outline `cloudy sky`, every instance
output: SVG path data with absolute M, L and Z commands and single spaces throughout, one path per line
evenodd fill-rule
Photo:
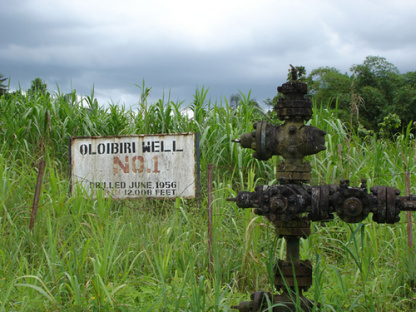
M 208 98 L 220 101 L 240 91 L 246 94 L 251 90 L 251 96 L 260 102 L 275 95 L 277 86 L 285 82 L 289 64 L 305 66 L 308 73 L 319 66 L 332 66 L 346 73 L 353 64 L 361 64 L 368 55 L 382 56 L 399 68 L 400 72 L 416 71 L 416 0 L 410 0 L 289 0 L 212 0 L 208 1 L 182 0 L 3 0 L 1 6 L 0 73 L 11 78 L 11 89 L 28 89 L 32 80 L 39 76 L 47 83 L 49 90 L 67 92 L 75 88 L 78 94 L 89 95 L 93 87 L 101 105 L 111 102 L 130 106 L 138 103 L 140 91 L 134 84 L 141 85 L 144 78 L 147 87 L 152 87 L 150 102 L 157 101 L 164 94 L 166 99 L 171 93 L 171 100 L 191 104 L 196 88 L 209 88 Z

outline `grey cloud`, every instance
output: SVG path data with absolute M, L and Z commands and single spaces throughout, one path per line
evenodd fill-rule
M 275 95 L 277 86 L 285 81 L 289 64 L 306 66 L 307 71 L 322 66 L 333 66 L 345 72 L 354 64 L 362 62 L 367 55 L 381 55 L 404 71 L 415 70 L 414 60 L 416 39 L 412 28 L 414 9 L 403 15 L 399 8 L 395 11 L 378 10 L 376 15 L 367 15 L 368 11 L 351 10 L 355 3 L 349 3 L 347 7 L 337 3 L 329 3 L 323 1 L 319 11 L 311 12 L 305 7 L 297 13 L 277 10 L 275 15 L 267 13 L 264 19 L 241 20 L 233 21 L 229 28 L 239 30 L 235 36 L 224 27 L 225 36 L 189 38 L 180 33 L 174 33 L 174 25 L 164 26 L 152 24 L 147 28 L 112 19 L 106 24 L 104 16 L 98 23 L 79 16 L 57 12 L 48 18 L 46 13 L 40 14 L 41 8 L 34 12 L 24 11 L 25 5 L 9 4 L 0 13 L 0 19 L 8 28 L 0 44 L 0 73 L 12 77 L 12 87 L 16 88 L 19 81 L 24 89 L 29 87 L 30 81 L 37 77 L 45 79 L 51 89 L 57 83 L 61 89 L 69 91 L 71 84 L 80 94 L 90 94 L 93 85 L 100 98 L 117 102 L 121 98 L 133 101 L 140 91 L 133 84 L 140 84 L 144 78 L 147 85 L 152 87 L 152 100 L 171 90 L 172 98 L 191 102 L 195 88 L 204 86 L 210 89 L 209 96 L 214 99 L 221 99 L 241 90 L 245 93 L 252 89 L 252 97 L 261 100 Z

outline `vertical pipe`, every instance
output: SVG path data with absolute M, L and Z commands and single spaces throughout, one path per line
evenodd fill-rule
M 212 213 L 212 204 L 213 200 L 212 196 L 213 188 L 213 179 L 212 175 L 213 167 L 212 163 L 209 163 L 207 167 L 208 172 L 207 177 L 208 175 L 208 247 L 209 261 L 208 265 L 209 271 L 212 275 L 213 256 L 212 252 L 212 218 L 213 220 Z
M 294 262 L 295 261 L 299 261 L 300 257 L 300 238 L 298 237 L 289 236 L 285 236 L 286 241 L 287 245 L 286 256 L 286 261 Z

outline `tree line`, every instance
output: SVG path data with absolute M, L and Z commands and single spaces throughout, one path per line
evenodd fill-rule
M 327 103 L 333 107 L 337 105 L 340 110 L 344 112 L 345 119 L 355 124 L 363 126 L 368 129 L 377 130 L 383 127 L 388 127 L 387 122 L 393 128 L 400 123 L 405 127 L 416 118 L 416 71 L 400 74 L 398 68 L 381 56 L 367 56 L 363 63 L 351 66 L 352 75 L 342 74 L 338 69 L 327 67 L 321 67 L 312 71 L 308 77 L 311 96 L 319 103 Z M 346 117 L 349 113 L 349 118 Z
M 353 127 L 368 132 L 374 131 L 378 132 L 382 129 L 386 129 L 390 132 L 394 132 L 401 126 L 405 127 L 411 122 L 416 120 L 416 71 L 400 73 L 397 67 L 381 56 L 367 56 L 362 64 L 353 64 L 350 69 L 351 74 L 343 73 L 335 67 L 324 66 L 314 69 L 307 76 L 305 66 L 296 66 L 297 78 L 308 83 L 309 96 L 320 106 L 324 105 L 332 109 L 337 109 L 339 118 Z M 28 97 L 38 92 L 47 94 L 46 85 L 40 78 L 36 78 L 27 92 Z M 0 95 L 8 96 L 7 78 L 0 74 Z M 277 101 L 279 94 L 272 99 L 267 99 L 264 104 L 273 105 Z M 230 99 L 230 104 L 234 103 L 236 99 Z M 20 89 L 12 93 L 21 93 Z M 291 79 L 290 72 L 287 80 Z
M 389 62 L 384 57 L 376 56 L 367 56 L 362 64 L 353 64 L 350 69 L 351 74 L 343 73 L 335 67 L 324 66 L 313 70 L 307 75 L 304 66 L 297 66 L 298 78 L 308 84 L 308 96 L 314 100 L 318 106 L 325 106 L 331 109 L 337 109 L 338 117 L 345 122 L 349 123 L 351 127 L 369 132 L 378 132 L 382 129 L 391 132 L 397 131 L 400 126 L 406 127 L 411 122 L 416 120 L 416 71 L 401 74 L 396 66 Z M 274 105 L 278 99 L 278 95 L 264 102 L 268 105 Z

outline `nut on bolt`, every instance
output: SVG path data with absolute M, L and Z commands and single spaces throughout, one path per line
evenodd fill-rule
M 363 206 L 361 201 L 358 198 L 354 197 L 350 197 L 345 200 L 343 204 L 344 211 L 347 216 L 351 216 L 353 217 L 357 216 L 361 214 L 363 210 Z
M 287 207 L 287 200 L 284 198 L 279 196 L 275 196 L 270 199 L 270 207 L 277 212 L 281 213 L 285 211 Z

